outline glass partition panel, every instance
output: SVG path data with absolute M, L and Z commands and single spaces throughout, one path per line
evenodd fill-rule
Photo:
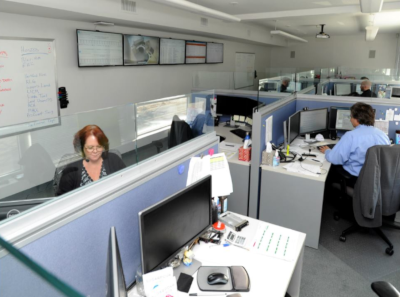
M 214 121 L 212 105 L 214 98 L 214 91 L 203 91 L 190 94 L 187 94 L 166 98 L 143 102 L 135 104 L 137 113 L 137 129 L 138 137 L 137 144 L 138 162 L 141 162 L 171 148 L 209 132 L 214 131 Z
M 320 79 L 322 80 L 323 79 L 335 78 L 336 76 L 336 69 L 335 67 L 332 67 L 328 68 L 322 68 L 321 71 Z
M 342 67 L 338 67 L 338 78 L 343 79 L 368 79 L 372 81 L 381 81 L 385 82 L 394 81 L 400 81 L 398 70 L 397 72 L 396 69 L 386 68 L 371 69 L 365 68 L 358 68 L 346 67 L 340 66 Z
M 286 73 L 285 75 L 281 76 L 270 77 L 268 73 L 263 73 L 259 76 L 258 85 L 258 90 L 262 92 L 276 93 L 287 94 L 291 94 L 296 91 L 296 82 L 295 77 L 296 79 L 295 73 Z
M 0 162 L 6 166 L 0 166 L 0 221 L 16 215 L 42 203 L 52 200 L 56 197 L 96 181 L 107 177 L 117 171 L 137 163 L 136 156 L 136 130 L 135 105 L 127 105 L 85 112 L 56 118 L 0 128 Z
M 0 236 L 0 247 L 7 251 L 9 254 L 0 259 L 2 263 L 0 271 L 0 296 L 14 297 L 27 296 L 56 297 L 83 297 L 84 295 L 80 293 L 67 284 L 56 277 L 35 262 L 20 251 L 4 240 Z

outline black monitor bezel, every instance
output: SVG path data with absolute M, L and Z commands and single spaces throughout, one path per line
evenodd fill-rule
M 189 40 L 185 40 L 185 64 L 188 65 L 203 65 L 208 63 L 206 63 L 207 59 L 207 41 L 203 41 Z M 205 43 L 206 46 L 205 61 L 204 63 L 187 63 L 187 44 L 188 42 L 192 42 Z
M 159 65 L 165 66 L 178 65 L 185 65 L 186 63 L 186 40 L 184 39 L 170 38 L 160 37 L 159 46 Z M 171 40 L 175 40 L 184 41 L 184 56 L 183 63 L 161 63 L 161 41 L 162 39 Z
M 300 121 L 299 134 L 302 135 L 309 134 L 313 134 L 326 131 L 328 130 L 328 108 L 320 108 L 316 109 L 304 110 L 300 111 Z M 301 122 L 302 114 L 313 111 L 317 111 L 318 110 L 326 110 L 326 121 L 325 128 L 323 129 L 316 130 L 304 132 L 301 132 Z
M 124 65 L 124 34 L 121 33 L 109 32 L 102 31 L 96 30 L 76 29 L 77 50 L 77 54 L 78 66 L 80 68 L 99 67 L 123 67 Z M 122 64 L 120 65 L 96 65 L 84 66 L 80 65 L 79 56 L 79 46 L 78 31 L 82 31 L 91 32 L 101 33 L 112 34 L 121 35 L 122 41 L 122 48 L 121 52 L 122 56 Z
M 206 64 L 220 64 L 224 62 L 224 43 L 208 42 L 207 41 L 206 50 Z M 221 44 L 222 46 L 222 53 L 223 53 L 222 57 L 222 61 L 220 62 L 208 62 L 208 44 Z M 186 47 L 185 48 L 186 50 Z
M 290 129 L 291 119 L 296 115 L 300 113 L 300 111 L 297 111 L 297 112 L 291 115 L 288 119 L 288 130 L 287 128 L 288 132 L 287 134 L 288 140 L 287 138 L 287 143 L 290 144 L 299 136 L 300 136 L 300 114 L 299 117 L 299 129 L 298 133 L 295 138 L 291 141 L 290 140 Z
M 123 41 L 124 39 L 123 48 L 123 66 L 129 67 L 134 66 L 155 66 L 160 65 L 160 40 L 161 38 L 157 36 L 153 36 L 137 34 L 123 34 Z M 154 38 L 158 38 L 158 54 L 159 52 L 158 62 L 155 64 L 125 64 L 125 36 L 137 36 Z
M 143 252 L 143 240 L 142 235 L 144 231 L 144 216 L 150 212 L 162 206 L 172 200 L 177 198 L 183 194 L 189 191 L 193 188 L 204 182 L 210 183 L 210 190 L 209 213 L 209 223 L 202 231 L 197 234 L 181 247 L 177 250 L 174 253 L 151 270 L 154 271 L 165 265 L 169 261 L 176 256 L 182 248 L 192 242 L 198 237 L 206 231 L 212 226 L 212 178 L 210 174 L 202 179 L 186 187 L 180 191 L 172 195 L 149 207 L 138 213 L 139 223 L 139 232 L 141 253 L 142 273 L 145 274 L 151 271 L 144 271 L 145 264 L 143 265 L 144 261 Z

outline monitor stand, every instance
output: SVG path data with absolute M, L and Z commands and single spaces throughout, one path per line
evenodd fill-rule
M 192 264 L 188 267 L 186 266 L 182 263 L 177 267 L 173 269 L 173 273 L 176 278 L 177 282 L 178 281 L 180 274 L 183 273 L 190 275 L 193 275 L 202 265 L 203 264 L 199 261 L 195 259 L 193 259 Z

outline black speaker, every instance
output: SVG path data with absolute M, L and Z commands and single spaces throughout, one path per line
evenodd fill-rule
M 337 131 L 335 130 L 331 130 L 330 132 L 330 136 L 331 140 L 336 140 L 337 136 Z

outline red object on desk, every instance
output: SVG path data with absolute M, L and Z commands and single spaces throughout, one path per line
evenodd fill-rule
M 243 146 L 239 148 L 239 160 L 244 161 L 245 161 L 249 162 L 251 159 L 251 147 L 250 147 L 246 149 L 243 148 Z

